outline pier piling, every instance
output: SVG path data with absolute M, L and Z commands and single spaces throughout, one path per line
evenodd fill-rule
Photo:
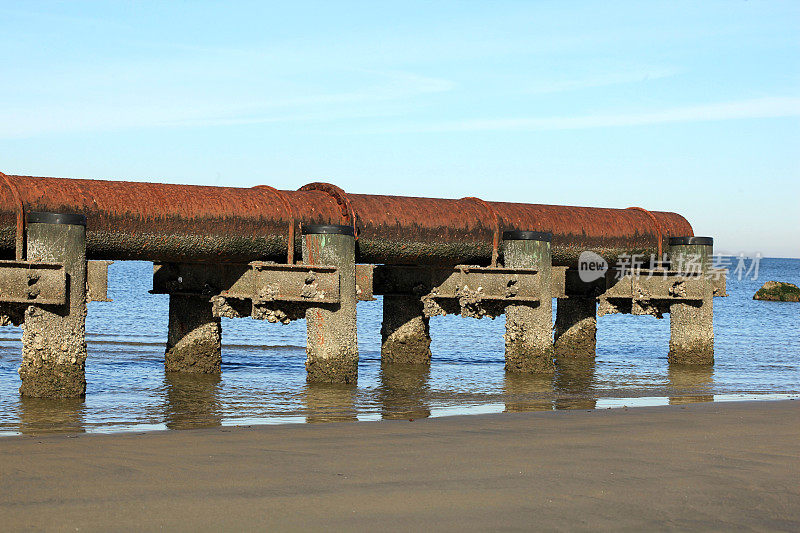
M 596 300 L 595 296 L 570 296 L 569 298 L 557 298 L 555 327 L 554 334 L 554 351 L 557 365 L 560 358 L 571 358 L 594 359 L 596 351 L 596 335 L 597 331 Z
M 506 371 L 514 372 L 547 373 L 554 373 L 552 329 L 551 258 L 551 234 L 531 231 L 508 231 L 503 233 L 503 251 L 506 268 L 537 269 L 540 282 L 540 298 L 538 302 L 525 303 L 521 302 L 510 305 L 505 308 L 506 322 L 505 347 Z
M 85 334 L 86 302 L 86 219 L 84 215 L 35 212 L 28 212 L 26 234 L 26 254 L 29 261 L 61 263 L 65 269 L 67 284 L 66 303 L 62 305 L 30 305 L 25 309 L 24 328 L 22 338 L 22 361 L 19 373 L 21 379 L 20 394 L 24 396 L 46 398 L 71 398 L 84 396 L 86 391 L 85 362 L 87 356 Z
M 211 303 L 207 297 L 177 294 L 170 294 L 168 335 L 165 356 L 165 371 L 170 372 L 183 372 L 212 374 L 221 373 L 221 319 L 213 316 Z
M 431 357 L 429 319 L 423 312 L 423 303 L 418 296 L 403 294 L 385 294 L 383 298 L 383 320 L 381 332 L 382 339 L 381 354 L 382 363 L 421 364 L 430 364 Z
M 680 271 L 686 275 L 702 279 L 701 299 L 680 301 L 670 305 L 670 336 L 668 360 L 670 364 L 695 365 L 714 365 L 713 301 L 714 291 L 712 281 L 709 277 L 713 250 L 713 239 L 709 237 L 676 237 L 670 239 L 670 257 L 672 268 Z
M 355 238 L 352 226 L 336 225 L 308 225 L 303 227 L 302 251 L 304 264 L 336 266 L 339 276 L 339 304 L 319 304 L 308 308 L 306 312 L 307 328 L 307 382 L 345 383 L 355 384 L 357 380 L 358 358 L 356 311 Z

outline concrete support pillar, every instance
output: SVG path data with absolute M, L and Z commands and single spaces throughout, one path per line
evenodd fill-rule
M 670 364 L 697 365 L 714 365 L 713 298 L 713 287 L 707 273 L 712 261 L 713 239 L 709 237 L 678 237 L 670 239 L 670 259 L 672 267 L 689 275 L 701 276 L 704 280 L 702 301 L 694 303 L 681 302 L 670 305 L 670 338 L 668 359 Z
M 552 332 L 551 261 L 551 234 L 531 231 L 506 231 L 503 236 L 503 253 L 506 268 L 539 269 L 542 286 L 541 299 L 538 303 L 510 305 L 505 308 L 506 324 L 505 345 L 506 371 L 514 372 L 547 373 L 554 373 Z
M 420 298 L 412 295 L 394 294 L 383 295 L 383 320 L 381 332 L 382 338 L 381 355 L 382 363 L 422 364 L 429 365 L 431 360 L 429 320 L 423 313 L 423 304 Z
M 596 313 L 596 298 L 592 296 L 574 296 L 567 298 L 561 298 L 557 300 L 554 340 L 554 349 L 557 366 L 561 358 L 571 358 L 594 359 L 596 351 L 597 318 Z
M 212 305 L 207 297 L 190 296 L 171 294 L 169 305 L 169 319 L 167 343 L 165 355 L 165 371 L 170 372 L 184 372 L 213 374 L 221 372 L 221 325 L 220 318 L 215 318 L 212 313 Z
M 27 220 L 27 258 L 31 261 L 56 262 L 64 264 L 67 280 L 67 304 L 60 306 L 28 306 L 25 312 L 22 341 L 22 361 L 19 373 L 21 379 L 20 394 L 24 396 L 44 398 L 71 398 L 84 396 L 86 391 L 85 362 L 87 354 L 85 336 L 86 300 L 86 218 L 82 215 L 29 212 Z
M 309 225 L 303 227 L 302 251 L 304 264 L 323 265 L 337 266 L 339 274 L 340 304 L 312 307 L 306 311 L 307 329 L 307 381 L 312 382 L 339 383 L 357 383 L 358 357 L 356 313 L 355 241 L 352 227 L 337 225 Z

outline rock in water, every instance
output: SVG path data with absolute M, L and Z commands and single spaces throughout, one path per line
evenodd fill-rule
M 800 288 L 793 284 L 784 282 L 768 281 L 755 293 L 753 300 L 781 301 L 796 302 L 800 302 Z

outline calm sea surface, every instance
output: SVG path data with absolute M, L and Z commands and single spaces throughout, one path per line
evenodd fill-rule
M 767 279 L 800 283 L 800 259 L 762 259 L 758 280 L 729 278 L 727 298 L 715 298 L 716 364 L 713 370 L 689 371 L 668 368 L 669 320 L 643 316 L 612 315 L 599 318 L 596 365 L 563 369 L 553 378 L 505 375 L 503 368 L 504 318 L 476 320 L 450 316 L 431 319 L 433 361 L 429 371 L 402 368 L 380 369 L 381 302 L 361 302 L 358 309 L 360 362 L 358 387 L 305 384 L 305 321 L 281 325 L 246 319 L 223 319 L 223 363 L 221 376 L 166 375 L 163 369 L 163 356 L 167 324 L 168 296 L 150 295 L 152 266 L 143 262 L 116 262 L 110 268 L 110 303 L 90 302 L 87 323 L 89 357 L 87 364 L 88 391 L 85 400 L 51 401 L 18 397 L 21 328 L 0 327 L 0 435 L 68 431 L 108 432 L 274 423 L 413 418 L 469 413 L 580 408 L 598 408 L 759 398 L 800 398 L 800 303 L 756 302 L 751 296 Z

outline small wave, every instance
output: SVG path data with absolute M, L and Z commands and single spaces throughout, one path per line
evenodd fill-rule
M 223 349 L 246 350 L 281 350 L 290 351 L 305 350 L 305 346 L 289 345 L 258 345 L 236 344 L 222 344 Z
M 116 340 L 105 340 L 87 339 L 87 344 L 92 345 L 128 346 L 142 346 L 146 347 L 159 346 L 164 346 L 166 341 L 157 342 L 147 341 Z
M 167 339 L 150 341 L 142 340 L 111 340 L 91 338 L 97 335 L 92 333 L 87 339 L 87 344 L 91 345 L 110 346 L 160 347 L 164 347 Z M 229 344 L 223 343 L 221 348 L 229 350 L 266 350 L 289 351 L 296 351 L 305 350 L 305 346 L 293 345 Z M 21 342 L 21 338 L 0 338 L 0 342 L 18 343 Z M 112 338 L 115 335 L 105 335 Z

